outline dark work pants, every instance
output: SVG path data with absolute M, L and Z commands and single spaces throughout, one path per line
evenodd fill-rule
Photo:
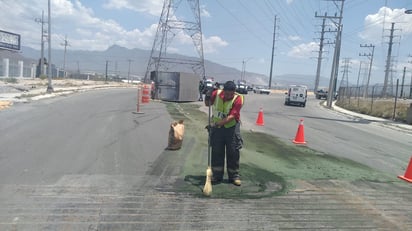
M 240 134 L 240 123 L 236 123 L 236 125 L 230 128 L 213 128 L 211 136 L 211 148 L 212 146 L 211 160 L 213 175 L 214 179 L 219 180 L 223 179 L 224 172 L 225 156 L 226 158 L 226 165 L 228 177 L 230 179 L 239 178 L 239 169 L 240 151 L 239 151 L 242 147 L 243 141 Z

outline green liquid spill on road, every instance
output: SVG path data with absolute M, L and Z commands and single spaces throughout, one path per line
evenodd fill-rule
M 315 151 L 305 146 L 298 146 L 286 143 L 273 136 L 262 133 L 242 130 L 244 145 L 241 151 L 240 169 L 242 182 L 242 187 L 235 186 L 225 181 L 213 186 L 212 198 L 222 198 L 245 199 L 268 197 L 284 194 L 295 187 L 294 182 L 303 180 L 308 181 L 312 180 L 331 179 L 351 181 L 361 180 L 378 182 L 394 180 L 390 176 L 348 159 L 333 156 Z M 192 103 L 174 103 L 166 102 L 167 109 L 174 120 L 184 119 L 185 133 L 182 149 L 167 155 L 174 155 L 179 161 L 182 180 L 175 183 L 179 191 L 201 197 L 206 175 L 208 150 L 207 145 L 207 132 L 204 128 L 207 123 L 207 114 L 199 110 L 200 105 Z

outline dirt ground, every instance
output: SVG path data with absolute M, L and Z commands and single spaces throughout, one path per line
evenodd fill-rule
M 48 79 L 44 79 L 34 78 L 36 79 L 19 78 L 15 79 L 16 82 L 5 79 L 0 79 L 0 88 L 5 87 L 16 88 L 16 90 L 25 90 L 23 89 L 29 90 L 33 88 L 43 87 L 41 86 L 47 87 L 48 83 Z M 122 82 L 107 82 L 103 81 L 72 79 L 52 79 L 52 86 L 59 88 L 63 87 L 84 86 L 103 85 L 112 84 L 116 84 L 120 86 L 126 86 L 130 84 Z

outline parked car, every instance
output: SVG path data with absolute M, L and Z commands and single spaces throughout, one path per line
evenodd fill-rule
M 236 92 L 240 93 L 241 94 L 248 94 L 248 89 L 247 85 L 243 84 L 237 84 L 236 88 Z
M 254 93 L 259 94 L 265 94 L 269 95 L 271 91 L 269 89 L 262 87 L 255 87 L 253 90 Z
M 287 92 L 285 94 L 285 105 L 299 105 L 303 107 L 307 106 L 306 105 L 307 97 L 307 87 L 302 85 L 290 85 Z

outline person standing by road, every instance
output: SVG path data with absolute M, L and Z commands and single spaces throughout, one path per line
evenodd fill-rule
M 203 101 L 203 94 L 205 86 L 203 80 L 201 80 L 200 79 L 198 88 L 199 92 L 199 97 L 198 101 Z
M 216 89 L 207 93 L 205 99 L 205 106 L 212 106 L 213 112 L 210 127 L 208 127 L 210 134 L 210 144 L 212 149 L 211 154 L 211 165 L 213 173 L 212 183 L 222 183 L 224 174 L 225 155 L 226 157 L 226 165 L 229 182 L 237 186 L 241 185 L 239 170 L 240 152 L 243 142 L 240 132 L 240 111 L 243 105 L 244 101 L 243 95 L 236 93 L 236 84 L 232 81 L 227 81 L 224 85 L 223 89 Z

